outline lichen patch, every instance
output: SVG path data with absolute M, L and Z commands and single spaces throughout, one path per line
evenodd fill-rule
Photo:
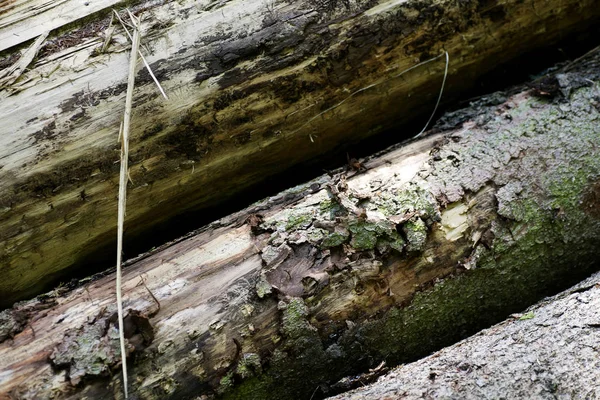
M 107 312 L 106 308 L 94 318 L 78 328 L 68 330 L 60 343 L 50 355 L 49 360 L 56 369 L 66 369 L 68 378 L 73 386 L 77 386 L 83 379 L 110 375 L 111 370 L 119 366 L 121 362 L 120 346 L 118 329 L 116 325 L 116 314 Z M 131 355 L 134 351 L 143 349 L 151 343 L 154 337 L 153 329 L 147 317 L 135 310 L 130 310 L 124 321 L 127 355 Z

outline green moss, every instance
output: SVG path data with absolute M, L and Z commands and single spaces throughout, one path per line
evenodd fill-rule
M 535 175 L 536 184 L 523 184 L 523 192 L 502 207 L 510 208 L 509 213 L 513 218 L 492 221 L 491 226 L 495 237 L 491 249 L 479 248 L 477 268 L 465 274 L 438 283 L 429 290 L 416 294 L 408 308 L 393 308 L 381 320 L 366 324 L 360 330 L 363 347 L 375 349 L 373 357 L 385 358 L 390 363 L 402 362 L 426 355 L 429 349 L 437 348 L 457 341 L 480 329 L 503 319 L 508 315 L 522 310 L 539 299 L 579 280 L 590 272 L 597 258 L 593 249 L 597 247 L 600 222 L 586 214 L 582 202 L 591 185 L 600 173 L 600 160 L 581 157 L 576 161 L 560 165 L 542 176 Z M 410 244 L 412 235 L 426 235 L 426 225 L 420 222 L 419 226 L 405 224 L 412 229 L 406 234 Z M 569 139 L 570 143 L 563 148 L 579 146 L 574 143 L 577 139 Z M 585 155 L 585 138 L 579 150 Z M 539 196 L 540 189 L 552 195 Z M 577 254 L 576 258 L 564 257 L 568 254 Z M 547 137 L 540 140 L 548 141 Z
M 239 363 L 236 369 L 236 373 L 243 379 L 245 379 L 253 375 L 262 371 L 260 356 L 255 353 L 245 353 Z
M 453 343 L 485 327 L 505 318 L 508 314 L 520 311 L 541 298 L 557 290 L 560 286 L 572 283 L 589 273 L 590 263 L 595 257 L 590 252 L 579 254 L 580 261 L 576 267 L 561 256 L 566 249 L 556 245 L 555 240 L 548 243 L 538 241 L 540 233 L 552 232 L 550 219 L 538 218 L 532 230 L 515 241 L 510 237 L 497 237 L 496 242 L 505 242 L 504 251 L 499 251 L 499 246 L 494 245 L 493 250 L 485 250 L 478 261 L 478 267 L 466 274 L 437 283 L 432 289 L 416 294 L 409 306 L 404 309 L 396 308 L 391 310 L 380 320 L 365 325 L 360 332 L 364 347 L 372 349 L 375 359 L 385 358 L 391 364 L 403 362 L 424 356 L 431 350 Z M 585 251 L 583 246 L 574 251 Z
M 57 346 L 49 357 L 50 361 L 55 368 L 68 368 L 71 383 L 76 385 L 82 379 L 108 375 L 113 366 L 120 364 L 119 337 L 117 328 L 110 324 L 107 316 L 100 315 L 91 323 L 87 323 L 76 329 L 71 329 L 66 332 L 59 346 Z M 132 351 L 131 345 L 126 342 L 127 351 Z
M 515 132 L 532 139 L 525 151 L 511 151 L 520 156 L 514 165 L 507 149 L 492 155 L 505 175 L 495 183 L 494 191 L 519 177 L 523 189 L 499 207 L 507 213 L 498 219 L 488 208 L 483 227 L 493 232 L 493 242 L 478 247 L 476 267 L 445 280 L 436 280 L 435 285 L 415 294 L 408 306 L 395 306 L 384 311 L 380 308 L 370 309 L 366 300 L 356 312 L 360 317 L 350 319 L 352 328 L 328 328 L 336 322 L 324 319 L 329 315 L 310 315 L 301 299 L 292 301 L 283 313 L 286 337 L 271 359 L 271 367 L 262 376 L 254 376 L 243 382 L 232 397 L 239 399 L 275 398 L 279 399 L 308 398 L 312 393 L 307 387 L 315 388 L 326 379 L 330 382 L 350 373 L 351 368 L 369 368 L 383 359 L 390 365 L 413 360 L 452 343 L 524 309 L 541 298 L 577 281 L 591 272 L 597 261 L 598 236 L 600 232 L 600 218 L 589 214 L 598 197 L 586 196 L 600 173 L 600 160 L 589 160 L 584 155 L 571 162 L 553 163 L 563 151 L 571 161 L 574 154 L 589 154 L 590 143 L 597 143 L 599 132 L 596 126 L 575 135 L 567 135 L 560 131 L 545 130 L 544 136 L 537 132 Z M 419 250 L 427 240 L 427 229 L 439 216 L 431 194 L 417 185 L 411 185 L 398 195 L 398 213 L 416 211 L 416 217 L 403 225 L 410 250 Z M 362 249 L 371 249 L 375 246 L 387 246 L 393 237 L 400 248 L 401 237 L 386 227 L 370 221 L 355 220 L 348 223 L 354 245 Z M 514 137 L 505 132 L 497 131 L 484 137 L 488 154 L 480 147 L 475 154 L 486 158 L 497 146 L 502 149 L 511 148 Z M 469 160 L 465 158 L 462 172 L 485 168 L 491 161 Z M 528 165 L 543 163 L 545 172 L 527 177 Z M 307 317 L 322 322 L 321 337 L 307 321 Z M 459 175 L 458 185 L 469 184 L 470 174 Z M 437 171 L 440 182 L 445 184 L 443 172 Z M 392 212 L 394 203 L 380 208 Z M 476 195 L 475 190 L 465 196 Z
M 349 237 L 349 231 L 337 231 L 328 234 L 323 240 L 321 244 L 321 248 L 329 248 L 339 246 L 346 242 Z
M 335 203 L 336 204 L 338 203 L 334 202 L 330 199 L 325 199 L 319 203 L 319 209 L 320 213 L 325 214 L 331 212 L 332 209 Z
M 585 193 L 594 182 L 600 180 L 600 157 L 586 157 L 578 162 L 563 166 L 558 173 L 565 178 L 558 181 L 554 181 L 549 184 L 549 190 L 552 195 L 551 206 L 554 210 L 563 211 L 559 214 L 565 214 L 570 216 L 572 211 L 577 213 L 581 219 L 585 214 L 582 200 L 584 200 Z M 574 197 L 574 193 L 580 194 Z
M 580 164 L 560 167 L 545 178 L 544 184 L 548 186 L 551 197 L 532 196 L 527 190 L 507 205 L 515 219 L 511 221 L 497 221 L 492 224 L 495 237 L 492 249 L 481 251 L 477 269 L 466 274 L 439 283 L 430 290 L 416 295 L 409 307 L 390 311 L 386 318 L 363 330 L 370 345 L 377 347 L 382 354 L 392 354 L 388 359 L 398 362 L 425 354 L 419 347 L 423 345 L 422 335 L 428 335 L 432 347 L 456 341 L 476 330 L 506 317 L 509 313 L 519 311 L 546 295 L 585 276 L 596 257 L 593 250 L 600 227 L 598 221 L 591 220 L 581 209 L 581 199 L 590 183 L 590 177 L 598 176 L 600 162 L 585 160 Z M 578 254 L 576 264 L 564 254 Z M 571 236 L 565 236 L 565 231 L 577 233 Z
M 358 224 L 351 227 L 352 235 L 352 239 L 350 243 L 352 247 L 358 250 L 369 250 L 374 249 L 377 242 L 377 233 L 373 231 L 368 230 Z
M 430 224 L 441 220 L 441 215 L 439 209 L 438 203 L 430 191 L 425 189 L 419 184 L 411 182 L 398 192 L 395 200 L 398 205 L 398 211 L 401 213 L 416 211 L 419 216 L 430 225 Z
M 284 306 L 282 322 L 282 331 L 287 337 L 293 339 L 301 337 L 305 334 L 315 332 L 314 328 L 307 322 L 306 318 L 308 315 L 308 308 L 302 299 L 298 298 L 293 298 L 289 303 Z
M 338 203 L 332 199 L 325 199 L 320 202 L 318 208 L 319 206 L 319 213 L 324 216 L 330 219 L 333 219 L 338 216 L 344 215 L 348 212 Z
M 285 229 L 287 231 L 306 228 L 311 225 L 312 219 L 312 215 L 305 213 L 293 213 L 288 217 Z
M 385 237 L 378 239 L 377 243 L 377 247 L 382 254 L 389 248 L 393 249 L 399 252 L 402 252 L 406 244 L 405 240 L 395 231 L 393 231 Z
M 232 389 L 234 386 L 234 381 L 233 372 L 229 372 L 228 374 L 221 378 L 217 391 L 219 394 L 223 394 L 228 391 Z
M 527 320 L 535 318 L 535 314 L 532 312 L 528 312 L 519 317 L 519 320 Z
M 394 226 L 389 222 L 384 220 L 379 222 L 372 222 L 364 220 L 354 220 L 349 223 L 348 227 L 352 235 L 351 246 L 358 250 L 370 250 L 374 249 L 380 237 L 389 237 L 394 231 Z
M 300 394 L 305 392 L 306 387 L 317 387 L 324 377 L 331 372 L 332 365 L 315 328 L 307 321 L 308 309 L 303 300 L 299 298 L 292 298 L 288 304 L 280 303 L 279 307 L 282 311 L 282 330 L 286 338 L 279 348 L 275 349 L 269 360 L 269 370 L 263 371 L 260 367 L 260 361 L 257 356 L 251 357 L 241 371 L 252 370 L 253 374 L 248 375 L 248 378 L 236 384 L 234 388 L 223 395 L 224 399 L 292 399 L 299 398 Z
M 316 244 L 320 242 L 326 238 L 328 234 L 328 232 L 320 228 L 310 228 L 307 232 L 307 237 L 310 242 L 314 244 Z
M 247 400 L 278 399 L 278 400 L 308 398 L 306 394 L 308 387 L 315 388 L 320 385 L 324 376 L 330 375 L 332 371 L 343 371 L 343 363 L 338 366 L 330 363 L 326 353 L 323 349 L 321 342 L 317 335 L 313 333 L 286 344 L 286 351 L 275 350 L 270 360 L 270 369 L 262 374 L 257 374 L 245 379 L 224 395 L 225 399 Z
M 378 196 L 371 198 L 371 204 L 369 209 L 378 211 L 387 217 L 399 214 L 400 212 L 399 207 L 400 205 L 397 200 L 397 196 L 393 195 L 387 191 L 384 191 Z
M 262 299 L 272 293 L 273 287 L 270 285 L 265 277 L 261 275 L 261 277 L 258 282 L 257 282 L 255 287 L 256 291 L 258 297 Z

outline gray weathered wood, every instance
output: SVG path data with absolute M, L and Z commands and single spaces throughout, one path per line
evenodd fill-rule
M 47 1 L 43 0 L 9 0 L 0 5 L 0 52 L 23 43 L 44 33 L 58 28 L 120 3 L 120 0 L 100 0 L 88 1 L 66 0 Z

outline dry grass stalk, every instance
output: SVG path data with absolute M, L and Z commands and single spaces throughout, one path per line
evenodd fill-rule
M 126 356 L 127 355 L 125 345 L 122 300 L 121 273 L 122 255 L 123 231 L 126 203 L 126 191 L 128 179 L 129 132 L 132 108 L 133 91 L 135 82 L 135 74 L 140 41 L 140 36 L 138 26 L 138 22 L 131 14 L 133 29 L 132 46 L 127 89 L 125 110 L 121 135 L 121 161 L 118 204 L 117 261 L 116 288 L 117 301 L 118 319 L 122 366 L 124 391 L 126 400 L 128 397 L 128 386 Z
M 160 84 L 158 80 L 155 76 L 142 52 L 138 48 L 138 53 L 150 75 L 154 81 L 162 95 L 168 101 L 168 97 Z M 132 36 L 127 28 L 127 24 L 123 21 L 119 14 L 114 10 L 113 11 L 123 28 L 129 39 L 133 41 Z M 133 17 L 129 10 L 130 17 Z

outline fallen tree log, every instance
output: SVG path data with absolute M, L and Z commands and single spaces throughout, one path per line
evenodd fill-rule
M 134 1 L 133 11 L 144 11 L 145 51 L 150 64 L 171 98 L 161 98 L 146 70 L 139 70 L 134 101 L 126 239 L 136 239 L 177 215 L 215 205 L 283 169 L 421 116 L 424 122 L 436 103 L 444 69 L 443 57 L 400 75 L 406 70 L 448 51 L 451 61 L 444 99 L 449 101 L 476 84 L 476 78 L 524 53 L 595 25 L 600 12 L 594 0 L 528 1 L 479 1 L 437 0 L 273 2 L 269 0 L 241 1 L 222 2 L 170 1 Z M 1 93 L 0 166 L 0 308 L 41 292 L 79 268 L 88 268 L 95 256 L 112 264 L 118 173 L 118 130 L 123 111 L 128 45 L 124 33 L 110 22 L 109 7 L 120 4 L 112 0 L 95 1 L 66 14 L 63 9 L 73 8 L 73 1 L 49 2 L 22 0 L 5 5 L 0 26 L 1 66 L 9 69 L 18 60 L 17 46 L 25 40 L 53 29 L 58 33 L 46 39 L 33 63 L 10 70 Z M 26 54 L 35 56 L 36 47 Z
M 600 136 L 600 58 L 598 51 L 570 67 L 533 84 L 531 89 L 509 96 L 500 92 L 475 102 L 470 108 L 446 115 L 439 126 L 446 130 L 360 163 L 351 162 L 355 170 L 325 176 L 264 201 L 135 261 L 125 270 L 123 280 L 130 365 L 130 392 L 141 399 L 193 398 L 200 395 L 250 399 L 294 399 L 322 397 L 339 378 L 376 365 L 384 359 L 390 365 L 419 357 L 506 317 L 596 268 L 600 238 L 600 158 L 597 153 Z M 0 394 L 16 398 L 104 398 L 121 393 L 120 375 L 109 373 L 119 365 L 114 309 L 114 274 L 88 280 L 76 289 L 59 288 L 50 294 L 16 305 L 0 314 Z
M 600 325 L 600 274 L 596 274 L 590 278 L 557 296 L 545 300 L 523 313 L 514 315 L 508 320 L 461 342 L 416 362 L 399 367 L 372 385 L 331 398 L 339 400 L 384 399 L 460 398 L 477 399 L 508 398 L 514 399 L 547 398 L 596 398 L 600 396 L 600 369 L 598 354 L 600 337 L 597 333 Z

